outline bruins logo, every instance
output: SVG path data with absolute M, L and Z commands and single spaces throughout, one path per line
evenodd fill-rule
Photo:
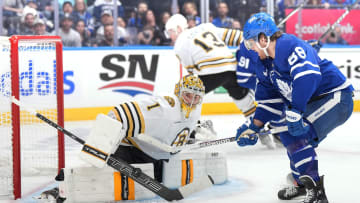
M 175 103 L 175 101 L 172 97 L 166 96 L 164 96 L 165 100 L 168 102 L 171 107 L 174 107 Z

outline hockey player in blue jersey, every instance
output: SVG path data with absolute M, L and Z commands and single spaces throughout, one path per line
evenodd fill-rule
M 352 93 L 354 89 L 349 82 L 331 61 L 320 59 L 315 50 L 308 44 L 295 36 L 283 33 L 276 27 L 272 17 L 264 13 L 259 13 L 252 16 L 244 26 L 244 44 L 247 49 L 255 51 L 261 60 L 262 65 L 257 66 L 255 71 L 257 80 L 255 98 L 259 105 L 251 122 L 241 125 L 236 134 L 239 146 L 254 145 L 257 141 L 257 137 L 251 134 L 260 131 L 266 122 L 283 118 L 284 124 L 288 126 L 288 131 L 280 134 L 281 141 L 286 148 L 290 163 L 292 174 L 298 185 L 280 190 L 277 196 L 281 199 L 291 199 L 306 193 L 304 203 L 313 203 L 317 202 L 324 203 L 328 202 L 324 189 L 323 176 L 319 177 L 318 168 L 318 160 L 315 149 L 322 140 L 335 128 L 343 124 L 352 114 L 353 106 Z M 255 60 L 255 64 L 260 62 Z

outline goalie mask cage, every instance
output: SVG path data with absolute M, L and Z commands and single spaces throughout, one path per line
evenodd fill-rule
M 0 37 L 1 52 L 0 55 L 0 199 L 16 199 L 21 198 L 22 192 L 21 188 L 22 186 L 32 190 L 40 185 L 34 184 L 34 180 L 28 183 L 25 177 L 44 176 L 52 177 L 46 182 L 52 181 L 59 169 L 64 167 L 64 138 L 63 134 L 17 106 L 11 102 L 11 98 L 15 97 L 28 106 L 52 120 L 57 122 L 60 126 L 64 126 L 63 107 L 63 80 L 62 57 L 62 47 L 61 38 L 57 36 L 13 36 L 11 37 Z

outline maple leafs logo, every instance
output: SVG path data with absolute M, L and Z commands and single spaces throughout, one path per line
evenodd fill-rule
M 292 87 L 287 83 L 279 79 L 276 79 L 277 85 L 280 90 L 280 92 L 288 101 L 292 102 Z

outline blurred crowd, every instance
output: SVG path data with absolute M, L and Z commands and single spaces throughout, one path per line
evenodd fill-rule
M 64 46 L 71 47 L 83 47 L 114 46 L 114 35 L 117 39 L 118 45 L 171 45 L 171 41 L 164 31 L 166 22 L 172 14 L 174 12 L 183 14 L 188 20 L 189 27 L 193 27 L 201 23 L 199 11 L 200 0 L 146 0 L 117 0 L 116 3 L 112 0 L 55 0 L 58 2 L 59 16 L 59 28 L 58 35 L 62 37 Z M 15 34 L 20 35 L 55 35 L 54 0 L 2 0 L 3 8 L 3 31 L 2 35 L 10 36 Z M 210 14 L 209 19 L 215 26 L 229 28 L 241 29 L 246 20 L 254 13 L 261 11 L 266 11 L 266 0 L 209 0 L 210 4 Z M 352 4 L 355 0 L 309 0 L 306 6 L 312 8 L 322 8 L 326 9 L 334 7 L 341 7 Z M 299 0 L 277 0 L 275 3 L 275 19 L 280 22 L 285 16 L 285 8 L 295 8 Z M 347 42 L 341 38 L 341 33 L 335 29 L 328 39 L 329 43 L 337 43 L 346 44 Z M 117 19 L 114 18 L 114 14 L 117 14 Z M 114 21 L 118 25 L 114 27 Z

